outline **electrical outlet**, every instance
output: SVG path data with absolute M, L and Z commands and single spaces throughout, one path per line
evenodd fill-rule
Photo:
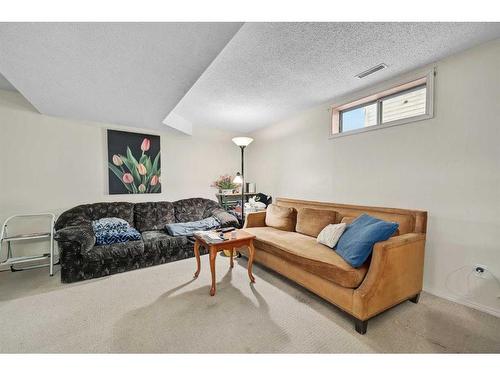
M 473 266 L 473 270 L 475 275 L 480 278 L 486 278 L 486 274 L 488 271 L 488 270 L 487 266 L 481 264 L 477 264 Z

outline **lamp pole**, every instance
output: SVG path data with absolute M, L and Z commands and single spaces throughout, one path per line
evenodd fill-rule
M 244 166 L 244 150 L 249 144 L 253 142 L 253 139 L 249 137 L 236 137 L 232 139 L 235 144 L 240 147 L 241 151 L 241 174 L 238 172 L 234 180 L 235 183 L 241 181 L 242 186 L 241 189 L 241 208 L 242 224 L 244 224 L 245 218 L 244 214 L 245 198 L 245 189 Z
M 245 146 L 240 146 L 241 150 L 241 176 L 242 180 L 241 197 L 242 207 L 241 205 L 242 211 L 241 209 L 242 221 L 242 226 L 243 226 L 245 219 L 244 213 L 245 199 L 245 186 L 244 167 L 244 152 Z

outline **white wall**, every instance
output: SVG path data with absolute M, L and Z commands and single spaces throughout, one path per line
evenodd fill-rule
M 252 134 L 256 141 L 248 149 L 248 180 L 256 182 L 259 190 L 275 196 L 366 205 L 422 209 L 427 210 L 429 214 L 425 267 L 424 290 L 500 315 L 500 285 L 489 275 L 483 280 L 470 275 L 473 264 L 480 263 L 488 266 L 491 272 L 500 277 L 500 39 L 464 52 L 438 63 L 435 94 L 435 118 L 428 120 L 329 140 L 330 118 L 329 105 L 324 105 L 299 114 L 287 120 Z
M 167 128 L 159 134 L 148 130 L 77 121 L 41 115 L 18 93 L 0 90 L 0 221 L 13 214 L 49 211 L 57 214 L 78 204 L 105 201 L 145 201 L 174 200 L 192 197 L 203 197 L 215 200 L 215 190 L 210 187 L 211 182 L 221 174 L 234 173 L 239 170 L 240 155 L 239 150 L 231 141 L 233 134 L 215 130 L 194 129 L 191 137 Z M 161 135 L 162 194 L 137 195 L 107 195 L 107 172 L 106 133 L 107 128 Z

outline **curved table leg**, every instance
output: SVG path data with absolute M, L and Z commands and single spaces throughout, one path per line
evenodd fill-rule
M 253 240 L 250 240 L 250 242 L 248 246 L 249 250 L 248 270 L 248 275 L 252 283 L 255 283 L 255 279 L 252 273 L 252 269 L 254 257 L 255 249 L 254 247 Z
M 198 240 L 195 240 L 194 247 L 194 251 L 196 259 L 197 264 L 197 268 L 195 274 L 194 273 L 194 278 L 196 278 L 199 276 L 200 270 L 200 254 L 199 250 L 200 244 Z
M 217 249 L 215 247 L 211 246 L 210 246 L 209 250 L 210 264 L 212 283 L 210 293 L 211 296 L 214 296 L 216 291 L 215 271 L 215 262 L 217 253 Z
M 234 255 L 234 248 L 231 248 L 230 253 L 230 268 L 233 268 L 234 266 L 234 259 L 233 261 Z

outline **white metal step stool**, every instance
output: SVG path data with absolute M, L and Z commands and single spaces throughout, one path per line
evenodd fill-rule
M 49 272 L 50 276 L 53 276 L 54 257 L 54 231 L 55 215 L 51 213 L 42 213 L 38 214 L 14 215 L 6 219 L 2 226 L 0 237 L 0 258 L 2 254 L 2 248 L 5 241 L 7 244 L 7 259 L 0 263 L 0 266 L 9 265 L 12 272 L 49 266 Z M 33 218 L 35 217 L 47 217 L 50 221 L 50 227 L 48 232 L 19 234 L 9 236 L 7 232 L 8 223 L 13 219 L 20 218 Z M 50 241 L 50 245 L 49 252 L 37 255 L 14 257 L 11 243 L 13 242 L 27 240 L 34 240 L 37 239 L 46 239 Z M 48 259 L 49 263 L 45 264 L 34 265 L 22 268 L 15 268 L 14 266 L 19 264 L 30 263 L 36 261 L 45 260 L 43 259 Z

